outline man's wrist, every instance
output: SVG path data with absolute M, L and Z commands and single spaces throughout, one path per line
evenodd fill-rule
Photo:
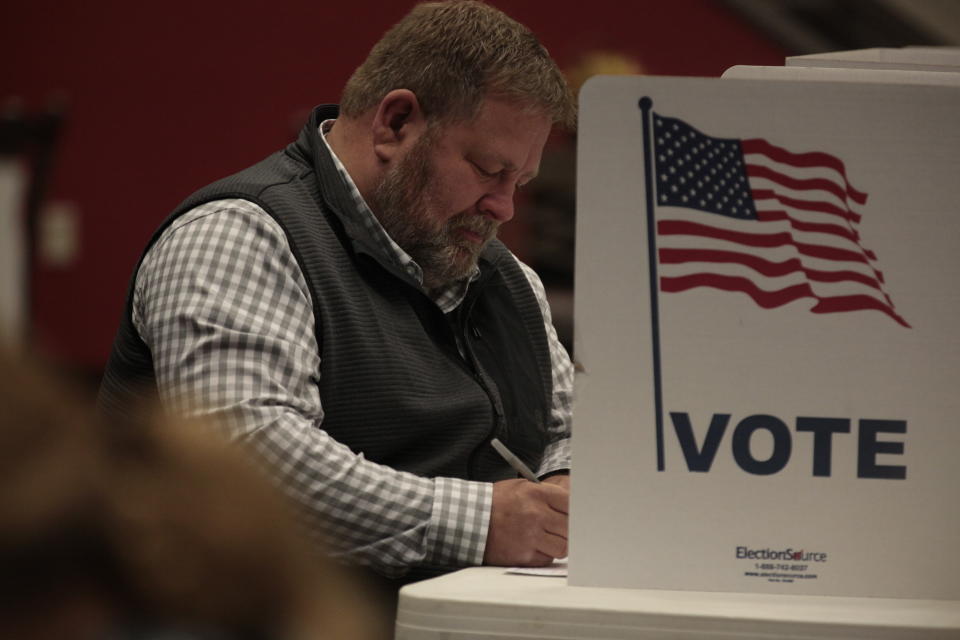
M 438 477 L 434 479 L 435 489 L 433 514 L 431 520 L 433 543 L 427 560 L 433 565 L 460 567 L 482 564 L 486 544 L 492 500 L 492 484 L 453 478 Z

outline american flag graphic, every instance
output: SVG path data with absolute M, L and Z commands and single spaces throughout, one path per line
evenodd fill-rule
M 724 139 L 707 136 L 679 119 L 661 116 L 654 112 L 652 122 L 660 291 L 674 293 L 701 287 L 744 293 L 762 308 L 771 309 L 802 299 L 812 300 L 812 313 L 826 313 L 877 310 L 907 328 L 884 287 L 884 277 L 874 253 L 862 245 L 858 228 L 867 196 L 849 183 L 842 160 L 824 152 L 794 153 L 761 139 Z

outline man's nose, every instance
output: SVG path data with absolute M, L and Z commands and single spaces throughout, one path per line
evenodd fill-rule
M 497 189 L 484 195 L 479 204 L 479 208 L 484 214 L 488 215 L 500 224 L 510 221 L 514 215 L 514 189 L 512 185 L 500 185 Z

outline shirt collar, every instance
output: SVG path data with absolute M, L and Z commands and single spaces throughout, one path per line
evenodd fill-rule
M 326 146 L 344 185 L 352 196 L 355 210 L 344 213 L 355 216 L 376 244 L 404 271 L 422 286 L 423 280 L 423 271 L 413 258 L 392 239 L 368 206 L 352 178 L 336 154 L 327 141 L 325 136 L 334 125 L 335 119 L 329 119 L 322 122 L 319 127 L 320 138 Z M 456 309 L 464 300 L 470 284 L 480 276 L 480 270 L 476 265 L 470 275 L 437 289 L 428 291 L 428 295 L 445 314 Z

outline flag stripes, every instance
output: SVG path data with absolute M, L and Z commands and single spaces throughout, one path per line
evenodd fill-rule
M 845 167 L 841 160 L 829 154 L 819 152 L 793 153 L 761 139 L 749 139 L 741 142 L 743 154 L 759 154 L 770 158 L 775 161 L 791 167 L 801 168 L 822 167 L 831 169 L 837 173 L 843 181 L 845 194 L 857 204 L 862 205 L 866 203 L 867 195 L 853 188 L 848 182 Z
M 820 151 L 796 153 L 760 139 L 723 139 L 707 136 L 680 120 L 653 114 L 653 131 L 657 213 L 658 256 L 660 265 L 660 291 L 674 293 L 701 287 L 746 294 L 760 307 L 770 309 L 804 299 L 813 300 L 812 313 L 831 313 L 876 309 L 907 328 L 884 287 L 885 280 L 875 253 L 862 245 L 858 227 L 868 195 L 851 185 L 844 163 L 838 157 Z

